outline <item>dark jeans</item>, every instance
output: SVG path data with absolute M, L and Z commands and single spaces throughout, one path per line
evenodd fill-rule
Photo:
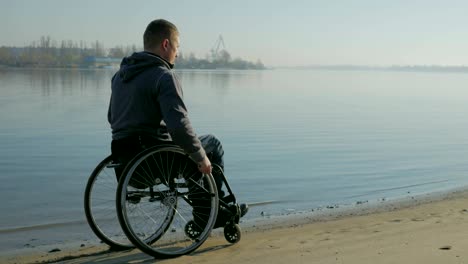
M 124 166 L 116 169 L 116 173 L 119 178 L 125 165 L 134 157 L 139 153 L 152 146 L 161 145 L 173 144 L 172 142 L 162 141 L 150 136 L 133 136 L 118 140 L 113 140 L 111 144 L 111 151 L 114 158 Z M 222 145 L 218 138 L 211 134 L 199 136 L 201 143 L 207 154 L 207 155 L 211 162 L 220 165 L 224 170 L 224 159 L 223 161 L 224 152 Z M 223 177 L 217 174 L 213 175 L 216 182 L 220 198 L 224 197 L 221 190 L 223 183 Z

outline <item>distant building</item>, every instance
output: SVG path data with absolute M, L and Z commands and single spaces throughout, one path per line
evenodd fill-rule
M 83 62 L 83 66 L 87 67 L 96 68 L 118 68 L 120 64 L 122 59 L 120 58 L 99 57 L 91 56 L 89 56 L 84 58 Z

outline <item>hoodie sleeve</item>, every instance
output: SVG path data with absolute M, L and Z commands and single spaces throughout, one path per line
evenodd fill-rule
M 109 104 L 107 116 L 108 123 L 111 124 L 112 122 L 111 109 L 112 95 L 111 96 L 111 100 L 110 98 Z
M 182 97 L 182 90 L 180 85 L 173 73 L 169 72 L 163 75 L 159 81 L 159 94 L 158 98 L 163 118 L 166 124 L 173 141 L 183 149 L 197 162 L 201 162 L 206 156 L 205 152 L 194 130 L 188 117 L 188 113 Z
M 111 95 L 110 97 L 108 109 L 107 118 L 109 124 L 112 124 L 112 118 L 111 109 L 112 97 L 112 93 L 111 91 Z M 116 74 L 114 74 L 111 80 L 111 85 L 112 87 L 112 83 L 113 83 L 116 76 Z

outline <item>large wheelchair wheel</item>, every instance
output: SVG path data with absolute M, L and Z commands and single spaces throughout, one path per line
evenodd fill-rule
M 193 161 L 178 147 L 154 147 L 146 150 L 136 156 L 127 166 L 124 171 L 118 187 L 116 199 L 117 212 L 122 229 L 135 246 L 144 252 L 158 258 L 170 258 L 190 253 L 199 247 L 208 237 L 215 222 L 218 208 L 218 196 L 215 182 L 212 176 L 203 174 L 198 171 L 197 164 Z
M 116 174 L 114 169 L 120 165 L 113 162 L 111 156 L 108 156 L 94 169 L 89 178 L 86 186 L 84 198 L 84 209 L 88 224 L 97 237 L 110 246 L 112 250 L 124 250 L 134 248 L 134 246 L 127 238 L 119 224 L 115 204 L 115 195 L 118 184 Z

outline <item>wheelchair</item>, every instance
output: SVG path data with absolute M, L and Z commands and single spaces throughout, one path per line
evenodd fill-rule
M 111 157 L 107 157 L 98 165 L 89 178 L 85 193 L 85 212 L 90 227 L 99 238 L 115 250 L 129 249 L 135 246 L 145 253 L 158 258 L 168 258 L 180 256 L 194 251 L 206 241 L 213 228 L 223 227 L 226 240 L 230 243 L 237 243 L 241 237 L 241 231 L 239 224 L 241 211 L 234 195 L 224 175 L 222 168 L 213 163 L 213 174 L 222 179 L 228 192 L 227 196 L 219 198 L 217 185 L 212 175 L 200 173 L 196 164 L 181 148 L 174 146 L 156 146 L 147 149 L 135 156 L 125 167 L 118 177 L 115 172 L 116 167 L 122 169 L 122 165 L 114 162 Z

